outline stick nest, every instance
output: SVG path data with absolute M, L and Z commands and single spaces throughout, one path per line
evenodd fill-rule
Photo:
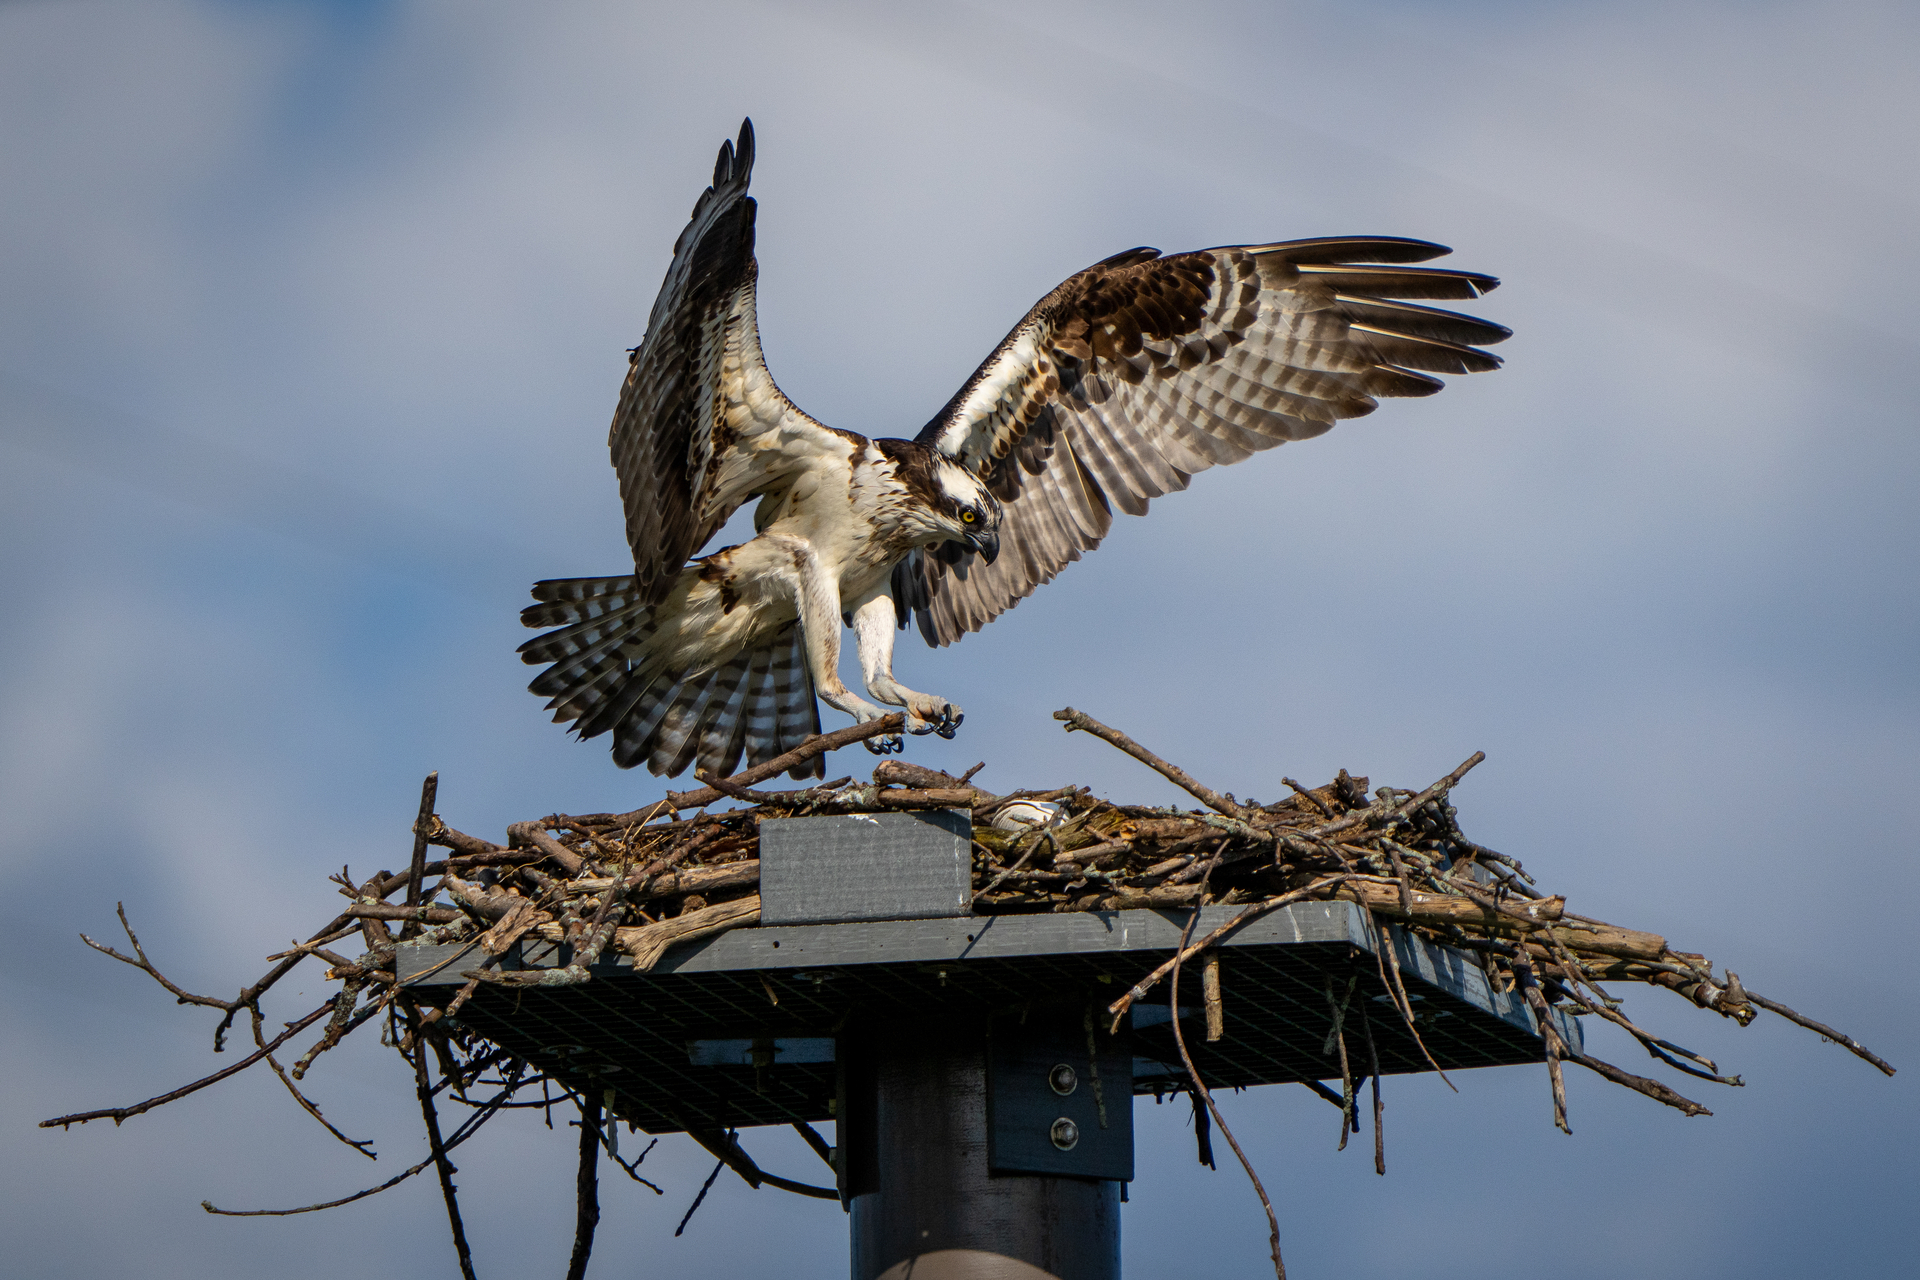
M 1714 1083 L 1741 1084 L 1708 1059 L 1643 1030 L 1606 986 L 1631 983 L 1663 987 L 1742 1026 L 1770 1010 L 1837 1042 L 1891 1076 L 1893 1068 L 1849 1037 L 1747 989 L 1736 975 L 1655 935 L 1580 916 L 1539 888 L 1518 861 L 1469 839 L 1449 795 L 1481 755 L 1419 791 L 1372 784 L 1343 770 L 1320 787 L 1283 780 L 1290 793 L 1270 804 L 1214 791 L 1118 731 L 1070 708 L 1054 713 L 1069 731 L 1089 732 L 1159 772 L 1201 801 L 1195 809 L 1111 803 L 1075 786 L 998 795 L 939 771 L 887 760 L 864 783 L 848 778 L 795 790 L 759 791 L 752 784 L 800 768 L 827 751 L 900 728 L 898 715 L 817 737 L 781 758 L 628 813 L 556 814 L 509 827 L 503 845 L 450 828 L 433 811 L 438 779 L 426 780 L 410 869 L 356 883 L 345 868 L 332 878 L 349 904 L 232 1000 L 184 992 L 152 965 L 122 913 L 132 956 L 84 937 L 89 946 L 148 972 L 181 1002 L 223 1009 L 215 1049 L 245 1012 L 257 1051 L 219 1073 L 138 1104 L 56 1117 L 44 1126 L 127 1119 L 266 1060 L 302 1106 L 342 1142 L 373 1153 L 332 1126 L 296 1084 L 319 1057 L 364 1024 L 379 1021 L 414 1073 L 433 1155 L 385 1184 L 326 1204 L 244 1213 L 297 1213 L 353 1201 L 438 1166 L 463 1272 L 472 1273 L 446 1155 L 530 1086 L 571 1088 L 464 1029 L 453 1017 L 481 983 L 558 985 L 584 982 L 609 947 L 626 953 L 637 970 L 651 969 L 670 946 L 759 920 L 759 824 L 768 817 L 963 808 L 972 816 L 974 912 L 997 914 L 1241 905 L 1224 927 L 1179 949 L 1172 960 L 1108 1006 L 1116 1026 L 1132 1002 L 1255 916 L 1295 901 L 1344 899 L 1429 940 L 1476 954 L 1495 988 L 1523 994 L 1543 1032 L 1556 1124 L 1567 1127 L 1561 1065 L 1569 1060 L 1690 1115 L 1711 1113 L 1666 1085 L 1572 1050 L 1553 1030 L 1552 1007 L 1618 1024 L 1663 1065 Z M 598 1208 L 591 1168 L 604 1148 L 638 1181 L 637 1163 L 619 1159 L 615 1124 L 596 1098 L 574 1095 L 582 1127 L 581 1215 L 574 1260 L 582 1270 Z M 339 992 L 268 1040 L 260 997 L 309 956 L 325 961 Z M 471 943 L 460 988 L 402 989 L 395 980 L 396 944 L 413 939 Z M 573 945 L 573 963 L 558 969 L 502 972 L 495 966 L 514 943 L 529 935 Z M 833 1191 L 762 1173 L 731 1135 L 693 1135 L 750 1182 L 832 1197 Z M 442 1136 L 434 1097 L 474 1108 L 466 1122 Z M 275 1052 L 317 1023 L 321 1031 L 288 1071 Z M 1357 1117 L 1352 1073 L 1334 1101 Z M 332 949 L 356 935 L 367 945 L 356 959 Z M 1395 1003 L 1417 1040 L 1415 1020 L 1402 992 Z M 489 1099 L 468 1096 L 482 1082 L 498 1088 Z M 1195 1072 L 1191 1090 L 1212 1106 Z

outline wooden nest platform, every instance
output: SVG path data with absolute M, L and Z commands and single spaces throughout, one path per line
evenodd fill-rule
M 1210 1087 L 1298 1082 L 1340 1109 L 1341 1143 L 1361 1128 L 1361 1088 L 1372 1082 L 1376 1166 L 1385 1171 L 1377 1109 L 1382 1075 L 1531 1062 L 1546 1065 L 1556 1124 L 1567 1127 L 1562 1065 L 1574 1063 L 1691 1116 L 1711 1113 L 1667 1085 L 1588 1055 L 1580 1024 L 1611 1021 L 1668 1069 L 1711 1083 L 1739 1085 L 1715 1063 L 1641 1028 L 1615 993 L 1627 983 L 1661 988 L 1743 1026 L 1767 1010 L 1814 1030 L 1890 1074 L 1893 1069 L 1852 1039 L 1745 988 L 1736 975 L 1655 935 L 1584 917 L 1539 887 L 1515 859 L 1471 840 L 1449 796 L 1481 755 L 1421 789 L 1401 789 L 1346 774 L 1267 803 L 1220 794 L 1115 730 L 1069 707 L 1054 718 L 1111 743 L 1188 791 L 1198 809 L 1114 804 L 1073 785 L 995 795 L 960 777 L 888 760 L 871 774 L 787 791 L 755 788 L 785 771 L 803 777 L 827 751 L 900 728 L 897 716 L 814 738 L 789 755 L 631 812 L 550 816 L 509 826 L 502 844 L 458 831 L 433 812 L 436 778 L 426 780 L 410 868 L 356 883 L 345 869 L 332 878 L 348 901 L 332 920 L 231 1000 L 190 994 L 163 977 L 128 928 L 133 955 L 87 943 L 151 974 L 180 1000 L 223 1010 L 215 1047 L 244 1013 L 255 1050 L 223 1071 L 140 1104 L 57 1117 L 45 1125 L 124 1120 L 265 1060 L 322 1125 L 297 1084 L 318 1057 L 368 1022 L 379 1022 L 414 1076 L 433 1156 L 384 1184 L 326 1204 L 242 1213 L 304 1212 L 361 1198 L 437 1166 L 464 1270 L 472 1274 L 446 1154 L 533 1087 L 563 1090 L 581 1110 L 581 1215 L 572 1274 L 582 1274 L 598 1210 L 593 1171 L 603 1150 L 638 1180 L 637 1161 L 620 1157 L 618 1129 L 688 1133 L 750 1183 L 843 1200 L 860 1193 L 861 1173 L 811 1126 L 859 1123 L 861 1045 L 920 1023 L 980 1025 L 994 1058 L 1044 1053 L 1083 1064 L 1096 1086 L 1079 1099 L 1102 1132 L 1132 1094 L 1182 1092 L 1218 1124 Z M 833 1169 L 823 1184 L 769 1174 L 746 1155 L 736 1131 L 765 1123 L 796 1126 Z M 324 960 L 339 992 L 269 1038 L 260 999 L 308 957 Z M 1131 1118 L 1123 1149 L 1090 1140 L 1076 1163 L 1046 1152 L 994 1156 L 1011 1170 L 1108 1179 L 1131 1178 Z M 469 1112 L 449 1133 L 438 1116 L 451 1103 Z

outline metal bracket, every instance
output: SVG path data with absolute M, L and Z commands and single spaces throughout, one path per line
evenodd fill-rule
M 1130 1182 L 1134 1173 L 1131 1028 L 1110 1037 L 1096 1021 L 1093 1036 L 1096 1051 L 1089 1053 L 1088 1019 L 1081 1009 L 1034 1010 L 1023 1026 L 1017 1018 L 996 1019 L 989 1035 L 987 1091 L 988 1162 L 994 1174 L 1032 1174 Z

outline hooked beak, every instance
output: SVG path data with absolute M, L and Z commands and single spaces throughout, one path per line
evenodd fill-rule
M 967 542 L 970 547 L 981 555 L 986 564 L 992 565 L 999 554 L 999 539 L 996 530 L 982 529 L 967 536 Z

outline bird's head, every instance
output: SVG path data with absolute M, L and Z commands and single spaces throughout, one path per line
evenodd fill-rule
M 969 470 L 942 457 L 933 466 L 932 477 L 937 498 L 934 515 L 937 527 L 948 536 L 944 540 L 961 543 L 979 554 L 990 565 L 998 555 L 1002 509 L 1000 503 Z

